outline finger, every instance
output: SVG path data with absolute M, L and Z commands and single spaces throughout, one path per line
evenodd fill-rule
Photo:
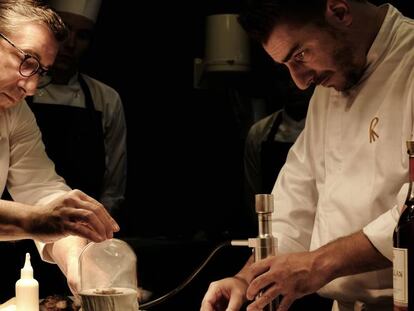
M 73 295 L 73 296 L 77 297 L 80 290 L 80 286 L 79 283 L 72 280 L 68 281 L 67 283 L 70 290 Z
M 74 235 L 82 237 L 95 242 L 101 242 L 105 240 L 105 239 L 94 230 L 92 229 L 87 225 L 80 222 L 75 222 L 73 223 L 69 223 L 65 226 L 65 230 L 72 235 Z
M 209 288 L 202 301 L 201 309 L 200 310 L 204 311 L 208 311 L 223 310 L 223 308 L 217 308 L 217 307 L 220 303 L 221 298 L 222 300 L 222 296 L 219 288 L 218 290 L 216 282 L 212 282 L 209 286 Z
M 98 238 L 95 236 L 93 239 L 94 241 L 97 240 L 100 242 L 106 239 L 107 237 L 105 228 L 101 221 L 97 216 L 97 215 L 90 211 L 87 207 L 83 209 L 80 205 L 78 208 L 72 208 L 60 209 L 66 214 L 66 218 L 69 220 L 68 222 L 64 221 L 64 225 L 72 229 L 83 230 L 79 233 L 86 233 L 85 228 L 89 229 L 89 231 L 94 232 L 100 237 Z M 76 227 L 70 226 L 72 223 Z
M 203 299 L 200 309 L 200 311 L 214 311 L 214 310 L 210 304 L 210 303 L 206 301 Z
M 249 267 L 249 271 L 248 271 L 252 278 L 252 279 L 266 272 L 270 269 L 271 262 L 273 257 L 271 256 L 264 259 L 258 261 L 254 263 Z
M 255 301 L 250 304 L 247 308 L 246 310 L 248 311 L 257 310 L 261 310 L 266 306 L 272 302 L 273 298 L 272 296 L 266 293 L 264 293 L 257 297 L 256 297 Z
M 77 292 L 74 288 L 70 282 L 68 282 L 68 286 L 72 294 L 75 295 Z
M 226 311 L 237 311 L 241 309 L 243 303 L 239 298 L 234 295 L 231 295 L 230 298 Z
M 114 227 L 110 217 L 103 205 L 99 205 L 90 202 L 84 201 L 86 204 L 90 204 L 90 206 L 93 212 L 102 223 L 105 231 L 106 238 L 111 238 L 113 237 Z
M 79 192 L 78 194 L 80 199 L 91 203 L 99 208 L 99 212 L 103 218 L 105 218 L 108 223 L 112 227 L 112 231 L 119 232 L 120 228 L 116 221 L 112 218 L 106 208 L 99 202 L 93 198 L 78 190 Z
M 258 276 L 254 279 L 252 280 L 247 289 L 246 294 L 247 299 L 252 300 L 259 294 L 259 292 L 274 284 L 274 277 L 271 276 L 270 273 L 265 273 L 263 274 Z M 265 291 L 268 292 L 268 290 Z
M 277 283 L 275 283 L 265 289 L 255 297 L 255 301 L 250 306 L 251 310 L 255 310 L 255 308 L 262 309 L 266 306 L 272 303 L 281 294 L 281 290 L 280 285 L 279 287 Z M 272 310 L 274 309 L 272 306 Z
M 219 298 L 219 294 L 215 292 L 215 290 L 212 291 L 211 289 L 214 285 L 214 282 L 209 285 L 209 289 L 205 295 L 202 301 L 201 308 L 200 310 L 205 311 L 213 311 L 215 310 L 213 306 Z
M 284 296 L 280 303 L 279 307 L 278 307 L 277 311 L 285 311 L 289 310 L 290 306 L 292 305 L 295 300 L 295 299 L 288 298 L 287 296 Z
M 79 196 L 82 200 L 87 201 L 97 206 L 101 209 L 106 218 L 114 225 L 114 231 L 119 231 L 119 226 L 115 220 L 113 219 L 108 211 L 104 206 L 104 205 L 92 197 L 86 194 L 79 190 Z

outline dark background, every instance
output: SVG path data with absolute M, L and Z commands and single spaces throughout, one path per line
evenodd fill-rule
M 265 100 L 269 114 L 283 105 L 283 88 L 289 79 L 285 69 L 277 67 L 256 43 L 251 44 L 251 72 L 241 78 L 225 75 L 213 78 L 215 86 L 209 89 L 193 89 L 193 58 L 204 56 L 204 37 L 205 17 L 211 14 L 237 13 L 240 2 L 235 0 L 169 1 L 104 1 L 98 20 L 93 46 L 83 65 L 85 72 L 115 88 L 122 97 L 126 114 L 128 131 L 128 177 L 126 201 L 121 211 L 115 215 L 122 227 L 118 237 L 127 240 L 137 253 L 140 286 L 152 291 L 155 298 L 176 287 L 206 258 L 214 247 L 225 240 L 255 236 L 255 215 L 243 203 L 243 173 L 242 160 L 245 135 L 252 122 L 251 103 L 252 98 Z M 188 287 L 171 299 L 151 310 L 197 310 L 210 281 L 230 275 L 239 270 L 249 254 L 249 249 L 226 248 L 220 251 Z M 1 253 L 6 263 L 12 252 L 19 254 L 20 261 L 6 272 L 12 276 L 0 289 L 3 301 L 14 295 L 14 288 L 9 286 L 16 280 L 24 258 L 24 252 L 30 250 L 35 259 L 34 269 L 41 286 L 41 297 L 54 293 L 68 293 L 65 281 L 49 264 L 40 263 L 30 241 L 9 244 Z M 414 16 L 410 0 L 390 1 L 408 16 Z

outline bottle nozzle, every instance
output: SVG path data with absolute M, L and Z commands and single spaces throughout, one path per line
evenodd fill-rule
M 21 270 L 21 278 L 28 279 L 34 278 L 33 277 L 33 269 L 31 265 L 30 254 L 31 253 L 26 253 L 25 263 L 23 268 Z

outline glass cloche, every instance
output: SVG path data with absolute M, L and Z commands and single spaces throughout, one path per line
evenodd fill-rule
M 136 255 L 132 249 L 126 242 L 116 239 L 110 239 L 103 242 L 97 243 L 90 242 L 82 251 L 79 260 L 79 273 L 81 284 L 80 296 L 83 311 L 99 311 L 103 310 L 112 311 L 138 311 L 137 288 Z

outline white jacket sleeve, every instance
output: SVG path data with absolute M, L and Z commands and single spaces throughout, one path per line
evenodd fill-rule
M 41 137 L 41 135 L 33 114 L 25 102 L 19 104 L 15 107 L 9 109 L 6 113 L 6 117 L 9 135 L 10 155 L 10 162 L 7 183 L 8 190 L 15 201 L 32 205 L 41 204 L 45 204 L 62 195 L 70 190 L 61 177 L 56 174 L 53 162 L 47 157 Z M 52 258 L 44 251 L 45 243 L 35 242 L 42 259 L 49 262 L 53 262 Z
M 43 143 L 41 139 L 41 135 L 33 114 L 25 102 L 10 109 L 7 113 L 9 128 L 10 160 L 7 184 L 8 190 L 15 201 L 33 205 L 46 203 L 70 190 L 61 177 L 56 174 L 53 162 L 47 157 Z
M 306 133 L 302 133 L 288 154 L 287 160 L 280 173 L 273 190 L 274 200 L 273 224 L 272 225 L 273 233 L 278 239 L 278 251 L 281 253 L 309 250 L 315 215 L 317 199 L 316 185 L 309 159 L 312 156 L 309 154 L 310 150 L 306 147 L 307 143 Z
M 318 172 L 316 167 L 319 160 L 314 153 L 315 149 L 320 148 L 323 143 L 323 137 L 319 137 L 318 133 L 322 125 L 317 121 L 318 115 L 312 112 L 312 106 L 318 106 L 312 104 L 313 98 L 310 104 L 305 127 L 288 154 L 286 162 L 279 174 L 273 191 L 274 199 L 273 228 L 273 233 L 278 239 L 278 247 L 280 253 L 309 250 L 310 246 L 318 198 L 316 182 Z
M 125 117 L 121 100 L 119 95 L 117 93 L 111 107 L 113 109 L 104 124 L 104 139 L 106 156 L 105 160 L 106 166 L 103 183 L 103 192 L 100 198 L 101 203 L 110 211 L 115 210 L 120 207 L 121 204 L 124 200 L 126 186 L 127 166 L 127 149 L 126 144 L 127 131 Z

